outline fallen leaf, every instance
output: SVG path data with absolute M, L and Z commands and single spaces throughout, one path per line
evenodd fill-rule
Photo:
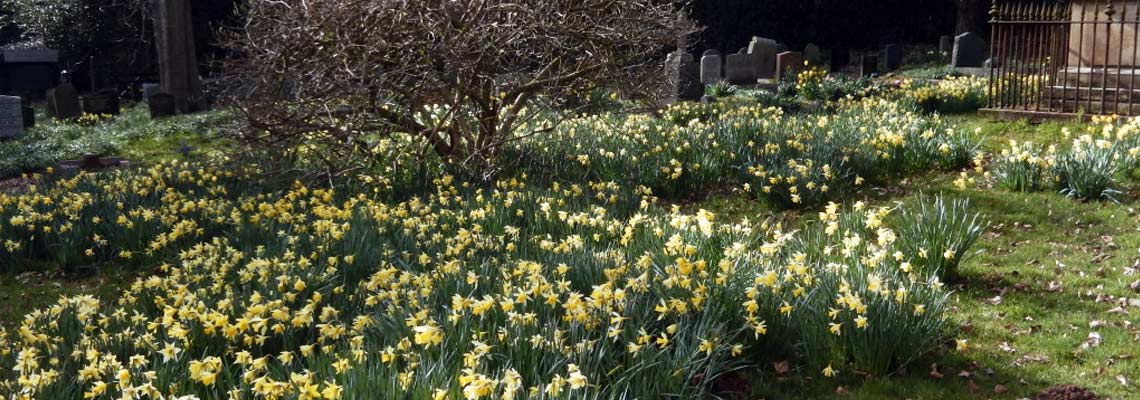
M 1062 289 L 1061 283 L 1060 283 L 1056 281 L 1050 281 L 1047 286 L 1047 291 L 1057 293 L 1055 292 L 1060 292 Z
M 1129 386 L 1129 382 L 1127 378 L 1123 375 L 1118 375 L 1114 378 L 1124 386 L 1127 387 Z
M 788 361 L 781 361 L 779 362 L 773 363 L 773 366 L 777 374 L 777 375 L 784 376 L 790 372 L 790 367 Z
M 1101 336 L 1096 332 L 1090 332 L 1087 338 L 1083 344 L 1082 342 L 1081 348 L 1086 349 L 1094 347 L 1098 347 L 1101 343 Z
M 1002 302 L 1002 296 L 998 295 L 999 296 L 994 296 L 994 297 L 987 300 L 987 304 L 988 303 L 992 305 L 1000 305 Z
M 1007 392 L 1008 388 L 1002 384 L 998 384 L 994 386 L 993 391 L 996 394 L 1002 394 Z
M 936 363 L 931 365 L 931 370 L 929 374 L 929 377 L 933 379 L 942 379 L 945 375 L 938 371 L 938 366 Z

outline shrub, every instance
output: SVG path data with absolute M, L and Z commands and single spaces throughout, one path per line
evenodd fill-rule
M 347 169 L 361 156 L 359 141 L 370 135 L 408 134 L 422 137 L 431 150 L 448 162 L 488 173 L 496 172 L 503 146 L 520 138 L 548 133 L 559 119 L 535 119 L 535 109 L 553 109 L 597 87 L 613 88 L 629 98 L 647 98 L 661 87 L 660 50 L 675 42 L 676 34 L 689 30 L 689 23 L 677 19 L 672 3 L 652 0 L 531 2 L 522 7 L 516 2 L 496 0 L 469 11 L 453 1 L 351 0 L 347 1 L 257 0 L 248 3 L 245 23 L 224 44 L 239 56 L 228 65 L 232 73 L 258 82 L 257 89 L 241 102 L 254 129 L 239 138 L 278 147 L 320 145 L 322 162 L 335 172 Z M 442 110 L 430 124 L 415 117 L 426 107 Z
M 722 80 L 706 85 L 705 90 L 706 95 L 718 98 L 723 98 L 733 96 L 738 91 L 737 87 L 724 80 Z
M 1054 166 L 1055 148 L 1051 146 L 1047 151 L 1043 152 L 1040 147 L 1031 142 L 1021 143 L 1011 140 L 1008 146 L 1002 149 L 1000 155 L 995 158 L 993 168 L 996 178 L 1001 185 L 1015 191 L 1040 191 L 1052 183 L 1052 170 Z
M 979 213 L 972 213 L 969 199 L 947 200 L 938 195 L 932 202 L 923 201 L 916 207 L 903 208 L 898 224 L 898 243 L 905 254 L 916 255 L 912 262 L 913 268 L 925 276 L 936 275 L 948 280 L 957 280 L 959 276 L 958 266 L 969 255 L 968 250 L 977 240 L 984 230 L 985 224 L 984 219 Z
M 1073 141 L 1071 148 L 1057 157 L 1053 170 L 1062 193 L 1070 197 L 1089 200 L 1107 199 L 1113 201 L 1117 201 L 1117 195 L 1123 193 L 1115 188 L 1116 184 L 1115 176 L 1118 172 L 1120 155 L 1113 143 L 1103 139 L 1095 139 L 1090 135 L 1083 135 Z

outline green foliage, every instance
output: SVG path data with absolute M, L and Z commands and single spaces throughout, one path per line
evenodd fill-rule
M 1117 196 L 1122 193 L 1117 187 L 1116 175 L 1119 171 L 1118 154 L 1114 146 L 1103 144 L 1098 141 L 1083 142 L 1079 140 L 1074 143 L 1073 148 L 1057 157 L 1056 163 L 1053 170 L 1062 193 L 1073 198 L 1089 200 L 1098 200 L 1103 199 L 1117 201 Z
M 731 96 L 737 93 L 738 89 L 737 86 L 733 85 L 727 81 L 721 80 L 716 82 L 706 85 L 705 90 L 706 95 L 718 98 L 722 98 Z
M 22 31 L 25 42 L 42 44 L 61 51 L 61 59 L 74 62 L 99 49 L 108 48 L 117 44 L 122 46 L 122 41 L 142 35 L 145 24 L 139 23 L 143 16 L 135 12 L 137 6 L 132 1 L 114 0 L 0 0 L 0 9 L 12 10 L 11 21 Z
M 1000 185 L 1015 191 L 1041 191 L 1052 184 L 1052 169 L 1055 157 L 1051 150 L 1047 153 L 1039 146 L 1031 142 L 1021 143 L 1012 140 L 1008 146 L 1002 149 L 1000 155 L 995 156 L 993 169 L 995 177 Z
M 185 139 L 194 141 L 198 138 L 210 136 L 235 117 L 231 111 L 216 111 L 178 116 L 156 121 L 151 119 L 145 105 L 125 109 L 122 115 L 97 117 L 88 115 L 75 123 L 53 120 L 42 113 L 38 114 L 36 127 L 29 129 L 24 136 L 15 140 L 0 142 L 0 177 L 14 175 L 27 171 L 32 171 L 55 165 L 62 160 L 79 158 L 86 154 L 129 156 L 152 156 L 155 152 L 149 151 L 144 154 L 132 154 L 137 146 L 155 143 L 163 143 L 171 147 L 165 149 L 168 155 L 174 155 L 176 143 L 171 143 L 172 139 Z
M 917 254 L 913 262 L 915 270 L 925 276 L 934 275 L 950 280 L 956 280 L 960 278 L 958 267 L 964 259 L 971 255 L 968 252 L 983 232 L 986 223 L 981 215 L 972 211 L 969 199 L 946 200 L 941 196 L 937 196 L 931 201 L 923 201 L 917 208 L 904 208 L 898 223 L 898 241 L 905 254 Z

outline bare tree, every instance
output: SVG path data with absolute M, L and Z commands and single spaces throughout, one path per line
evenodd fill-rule
M 241 105 L 256 131 L 245 138 L 277 147 L 319 141 L 330 166 L 347 158 L 365 136 L 405 133 L 419 137 L 436 153 L 449 161 L 477 165 L 490 164 L 504 143 L 553 128 L 534 120 L 536 104 L 555 107 L 597 86 L 613 87 L 628 95 L 644 95 L 662 81 L 661 62 L 688 23 L 676 17 L 674 2 L 663 0 L 251 0 L 245 28 L 228 39 L 227 47 L 241 55 L 230 64 L 230 71 L 254 85 Z

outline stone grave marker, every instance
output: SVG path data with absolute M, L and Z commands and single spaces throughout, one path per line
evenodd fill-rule
M 724 79 L 723 64 L 723 58 L 720 52 L 716 50 L 710 49 L 703 53 L 700 64 L 700 81 L 704 84 L 710 84 Z
M 787 76 L 794 80 L 795 76 L 805 69 L 804 60 L 804 56 L 799 52 L 792 52 L 788 51 L 777 54 L 777 79 L 783 80 Z
M 851 62 L 851 58 L 849 49 L 841 47 L 831 49 L 830 65 L 831 71 L 838 71 L 848 66 Z
M 22 113 L 23 125 L 26 128 L 31 128 L 35 126 L 36 121 L 35 112 L 34 108 L 27 106 L 21 106 Z
M 756 66 L 756 71 L 758 79 L 773 79 L 776 75 L 776 64 L 777 44 L 775 40 L 754 36 L 748 47 L 748 54 L 753 57 L 753 61 Z
M 948 35 L 941 35 L 939 42 L 939 50 L 944 53 L 949 54 L 953 49 L 954 42 L 954 38 Z
M 810 43 L 805 46 L 803 53 L 804 58 L 810 65 L 815 66 L 822 66 L 824 62 L 823 55 L 821 50 L 819 46 L 813 43 Z
M 151 82 L 145 82 L 141 84 L 142 96 L 142 100 L 145 101 L 153 95 L 160 93 L 161 89 L 160 84 Z
M 878 57 L 875 55 L 862 55 L 859 66 L 860 67 L 859 76 L 862 77 L 868 77 L 873 75 L 877 73 L 878 61 Z
M 901 50 L 898 45 L 893 44 L 889 44 L 884 46 L 882 51 L 883 55 L 882 56 L 885 62 L 886 71 L 893 71 L 899 69 L 902 63 L 902 55 Z
M 735 54 L 748 54 L 748 48 L 746 47 L 739 49 L 737 53 Z
M 735 85 L 753 85 L 757 83 L 757 77 L 756 66 L 750 54 L 731 54 L 727 56 L 725 66 L 725 75 L 728 82 Z
M 64 120 L 68 120 L 76 118 L 82 115 L 78 94 L 75 88 L 69 83 L 65 82 L 52 89 L 48 89 L 47 100 L 47 106 L 49 114 L 56 119 Z
M 677 100 L 696 101 L 704 94 L 704 87 L 701 83 L 700 78 L 700 66 L 691 54 L 681 51 L 670 54 L 667 60 L 667 70 L 669 74 L 669 79 L 674 91 L 673 95 Z
M 81 97 L 81 102 L 84 113 L 91 114 L 97 114 L 118 115 L 120 112 L 120 105 L 118 96 L 114 92 L 104 91 Z
M 23 135 L 24 131 L 24 119 L 22 101 L 20 97 L 12 96 L 0 96 L 0 139 L 4 139 L 15 138 Z
M 175 100 L 172 95 L 165 93 L 157 93 L 147 97 L 147 103 L 150 115 L 152 119 L 168 117 L 175 115 Z
M 986 44 L 980 35 L 971 32 L 967 32 L 955 37 L 951 63 L 951 67 L 959 67 L 974 68 L 981 67 L 985 59 L 985 48 Z

